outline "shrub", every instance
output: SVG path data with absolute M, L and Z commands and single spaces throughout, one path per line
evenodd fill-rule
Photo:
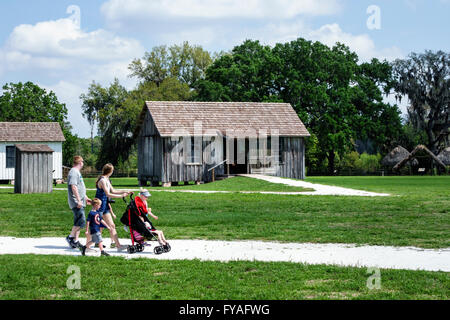
M 374 155 L 370 155 L 364 152 L 364 153 L 360 155 L 359 160 L 356 161 L 356 166 L 357 168 L 365 173 L 373 173 L 377 171 L 380 167 L 381 156 L 380 154 Z
M 364 152 L 361 156 L 358 152 L 354 151 L 347 153 L 338 158 L 338 162 L 337 166 L 340 172 L 346 174 L 361 174 L 374 173 L 378 171 L 381 167 L 381 161 L 382 157 L 380 154 L 374 155 L 370 155 Z

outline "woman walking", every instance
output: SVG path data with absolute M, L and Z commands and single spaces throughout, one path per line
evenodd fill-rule
M 116 217 L 113 212 L 109 202 L 107 198 L 122 198 L 127 196 L 133 192 L 129 191 L 118 191 L 114 190 L 110 181 L 110 177 L 114 171 L 114 166 L 109 163 L 104 166 L 102 170 L 102 175 L 98 179 L 96 183 L 96 187 L 97 189 L 95 197 L 101 200 L 102 204 L 99 210 L 102 214 L 104 221 L 108 224 L 111 238 L 112 242 L 111 243 L 112 248 L 116 247 L 119 251 L 120 250 L 124 249 L 120 244 L 115 226 L 114 220 Z

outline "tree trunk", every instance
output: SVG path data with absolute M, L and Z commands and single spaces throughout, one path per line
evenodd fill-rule
M 91 125 L 91 152 L 93 155 L 94 151 L 94 147 L 93 136 L 93 125 Z
M 438 144 L 435 138 L 436 138 L 434 132 L 433 133 L 434 123 L 435 123 L 433 119 L 429 119 L 428 126 L 427 124 L 426 132 L 428 139 L 428 144 L 427 146 L 430 151 L 435 155 L 438 148 L 437 145 Z
M 330 151 L 327 156 L 328 160 L 328 170 L 330 175 L 334 175 L 335 163 L 335 155 L 334 151 Z

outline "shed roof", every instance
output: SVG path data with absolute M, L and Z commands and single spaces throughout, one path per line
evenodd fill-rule
M 269 135 L 278 133 L 279 136 L 293 136 L 306 137 L 310 136 L 308 131 L 290 104 L 286 103 L 266 103 L 244 102 L 172 102 L 150 101 L 145 103 L 161 136 L 165 137 L 175 135 L 180 135 L 179 132 L 184 131 L 189 135 L 200 134 L 205 135 L 211 135 L 215 131 L 223 135 L 237 135 L 254 136 L 262 133 L 262 131 Z M 199 127 L 200 123 L 202 131 L 195 130 L 195 126 Z M 142 121 L 145 114 L 141 114 Z
M 0 141 L 5 142 L 63 142 L 65 139 L 59 123 L 55 122 L 0 122 Z
M 437 157 L 440 160 L 446 165 L 450 165 L 450 147 L 448 147 L 441 151 Z
M 394 166 L 401 161 L 406 158 L 410 156 L 410 152 L 401 146 L 398 146 L 395 148 L 382 159 L 381 164 L 387 166 Z M 418 165 L 418 161 L 415 159 L 413 159 L 412 162 L 408 162 L 409 165 Z
M 393 167 L 394 171 L 399 169 L 407 163 L 411 158 L 415 156 L 416 153 L 420 152 L 424 152 L 430 156 L 437 163 L 441 166 L 445 168 L 445 164 L 430 151 L 426 146 L 422 145 L 417 145 L 413 151 L 411 152 L 409 156 L 401 161 Z
M 15 147 L 22 152 L 28 152 L 47 153 L 51 153 L 55 151 L 48 146 L 49 145 L 39 144 L 16 144 Z

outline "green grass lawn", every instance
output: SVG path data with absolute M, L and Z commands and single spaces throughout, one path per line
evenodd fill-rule
M 105 260 L 88 257 L 73 257 L 15 255 L 0 257 L 2 269 L 0 273 L 0 299 L 180 299 L 447 299 L 450 285 L 448 273 L 392 270 L 382 270 L 382 290 L 368 290 L 366 269 L 323 266 L 308 266 L 290 263 L 170 261 L 113 258 Z M 156 227 L 163 230 L 168 239 L 266 240 L 287 242 L 348 243 L 378 245 L 411 246 L 426 248 L 450 248 L 450 177 L 425 177 L 310 177 L 309 182 L 335 185 L 370 191 L 392 193 L 392 197 L 369 197 L 243 194 L 239 193 L 209 194 L 154 192 L 149 200 L 152 211 L 161 218 L 154 223 Z M 61 237 L 62 244 L 71 227 L 73 216 L 67 205 L 67 191 L 55 191 L 51 194 L 29 195 L 14 194 L 12 189 L 0 189 L 0 236 L 31 237 L 53 236 Z M 280 188 L 280 186 L 257 185 L 256 181 L 231 179 L 206 185 L 186 187 L 235 191 L 252 189 Z M 66 270 L 70 264 L 81 266 L 83 281 L 82 290 L 70 291 L 65 288 Z M 119 179 L 112 182 L 118 188 L 137 188 L 135 179 Z M 115 213 L 120 217 L 126 205 L 119 199 L 114 206 Z M 124 231 L 118 227 L 119 236 L 126 238 Z M 88 196 L 93 197 L 95 191 L 89 191 Z M 86 178 L 88 186 L 94 182 Z
M 441 248 L 450 246 L 450 177 L 391 177 L 387 179 L 372 177 L 353 177 L 347 180 L 340 177 L 331 177 L 323 180 L 347 187 L 359 187 L 371 191 L 380 191 L 395 192 L 396 196 L 386 197 L 312 196 L 231 193 L 227 194 L 201 194 L 153 192 L 149 204 L 154 212 L 160 219 L 154 225 L 163 230 L 169 239 L 213 239 L 226 240 L 241 239 L 292 242 L 337 243 L 349 243 L 379 245 L 412 246 L 427 248 Z M 52 194 L 30 195 L 13 194 L 11 189 L 0 189 L 0 235 L 21 237 L 66 236 L 71 228 L 73 216 L 67 205 L 67 192 L 55 190 Z M 124 202 L 119 199 L 112 207 L 119 218 L 126 208 Z M 127 237 L 122 228 L 118 228 L 119 236 Z M 89 190 L 88 195 L 93 198 L 95 192 Z
M 290 263 L 244 262 L 244 261 L 226 263 L 193 261 L 165 261 L 142 259 L 126 259 L 115 257 L 104 258 L 84 257 L 15 255 L 11 256 L 0 256 L 0 264 L 2 268 L 0 275 L 0 299 L 36 299 L 40 300 L 67 299 L 84 299 L 95 300 L 102 299 L 201 300 L 205 299 L 228 300 L 274 300 L 297 299 L 448 299 L 449 283 L 447 273 L 380 269 L 380 289 L 369 289 L 366 284 L 371 273 L 365 268 L 349 268 L 320 265 L 316 266 Z M 80 271 L 81 288 L 77 290 L 68 290 L 67 281 L 72 274 L 67 272 L 69 266 L 77 266 Z

